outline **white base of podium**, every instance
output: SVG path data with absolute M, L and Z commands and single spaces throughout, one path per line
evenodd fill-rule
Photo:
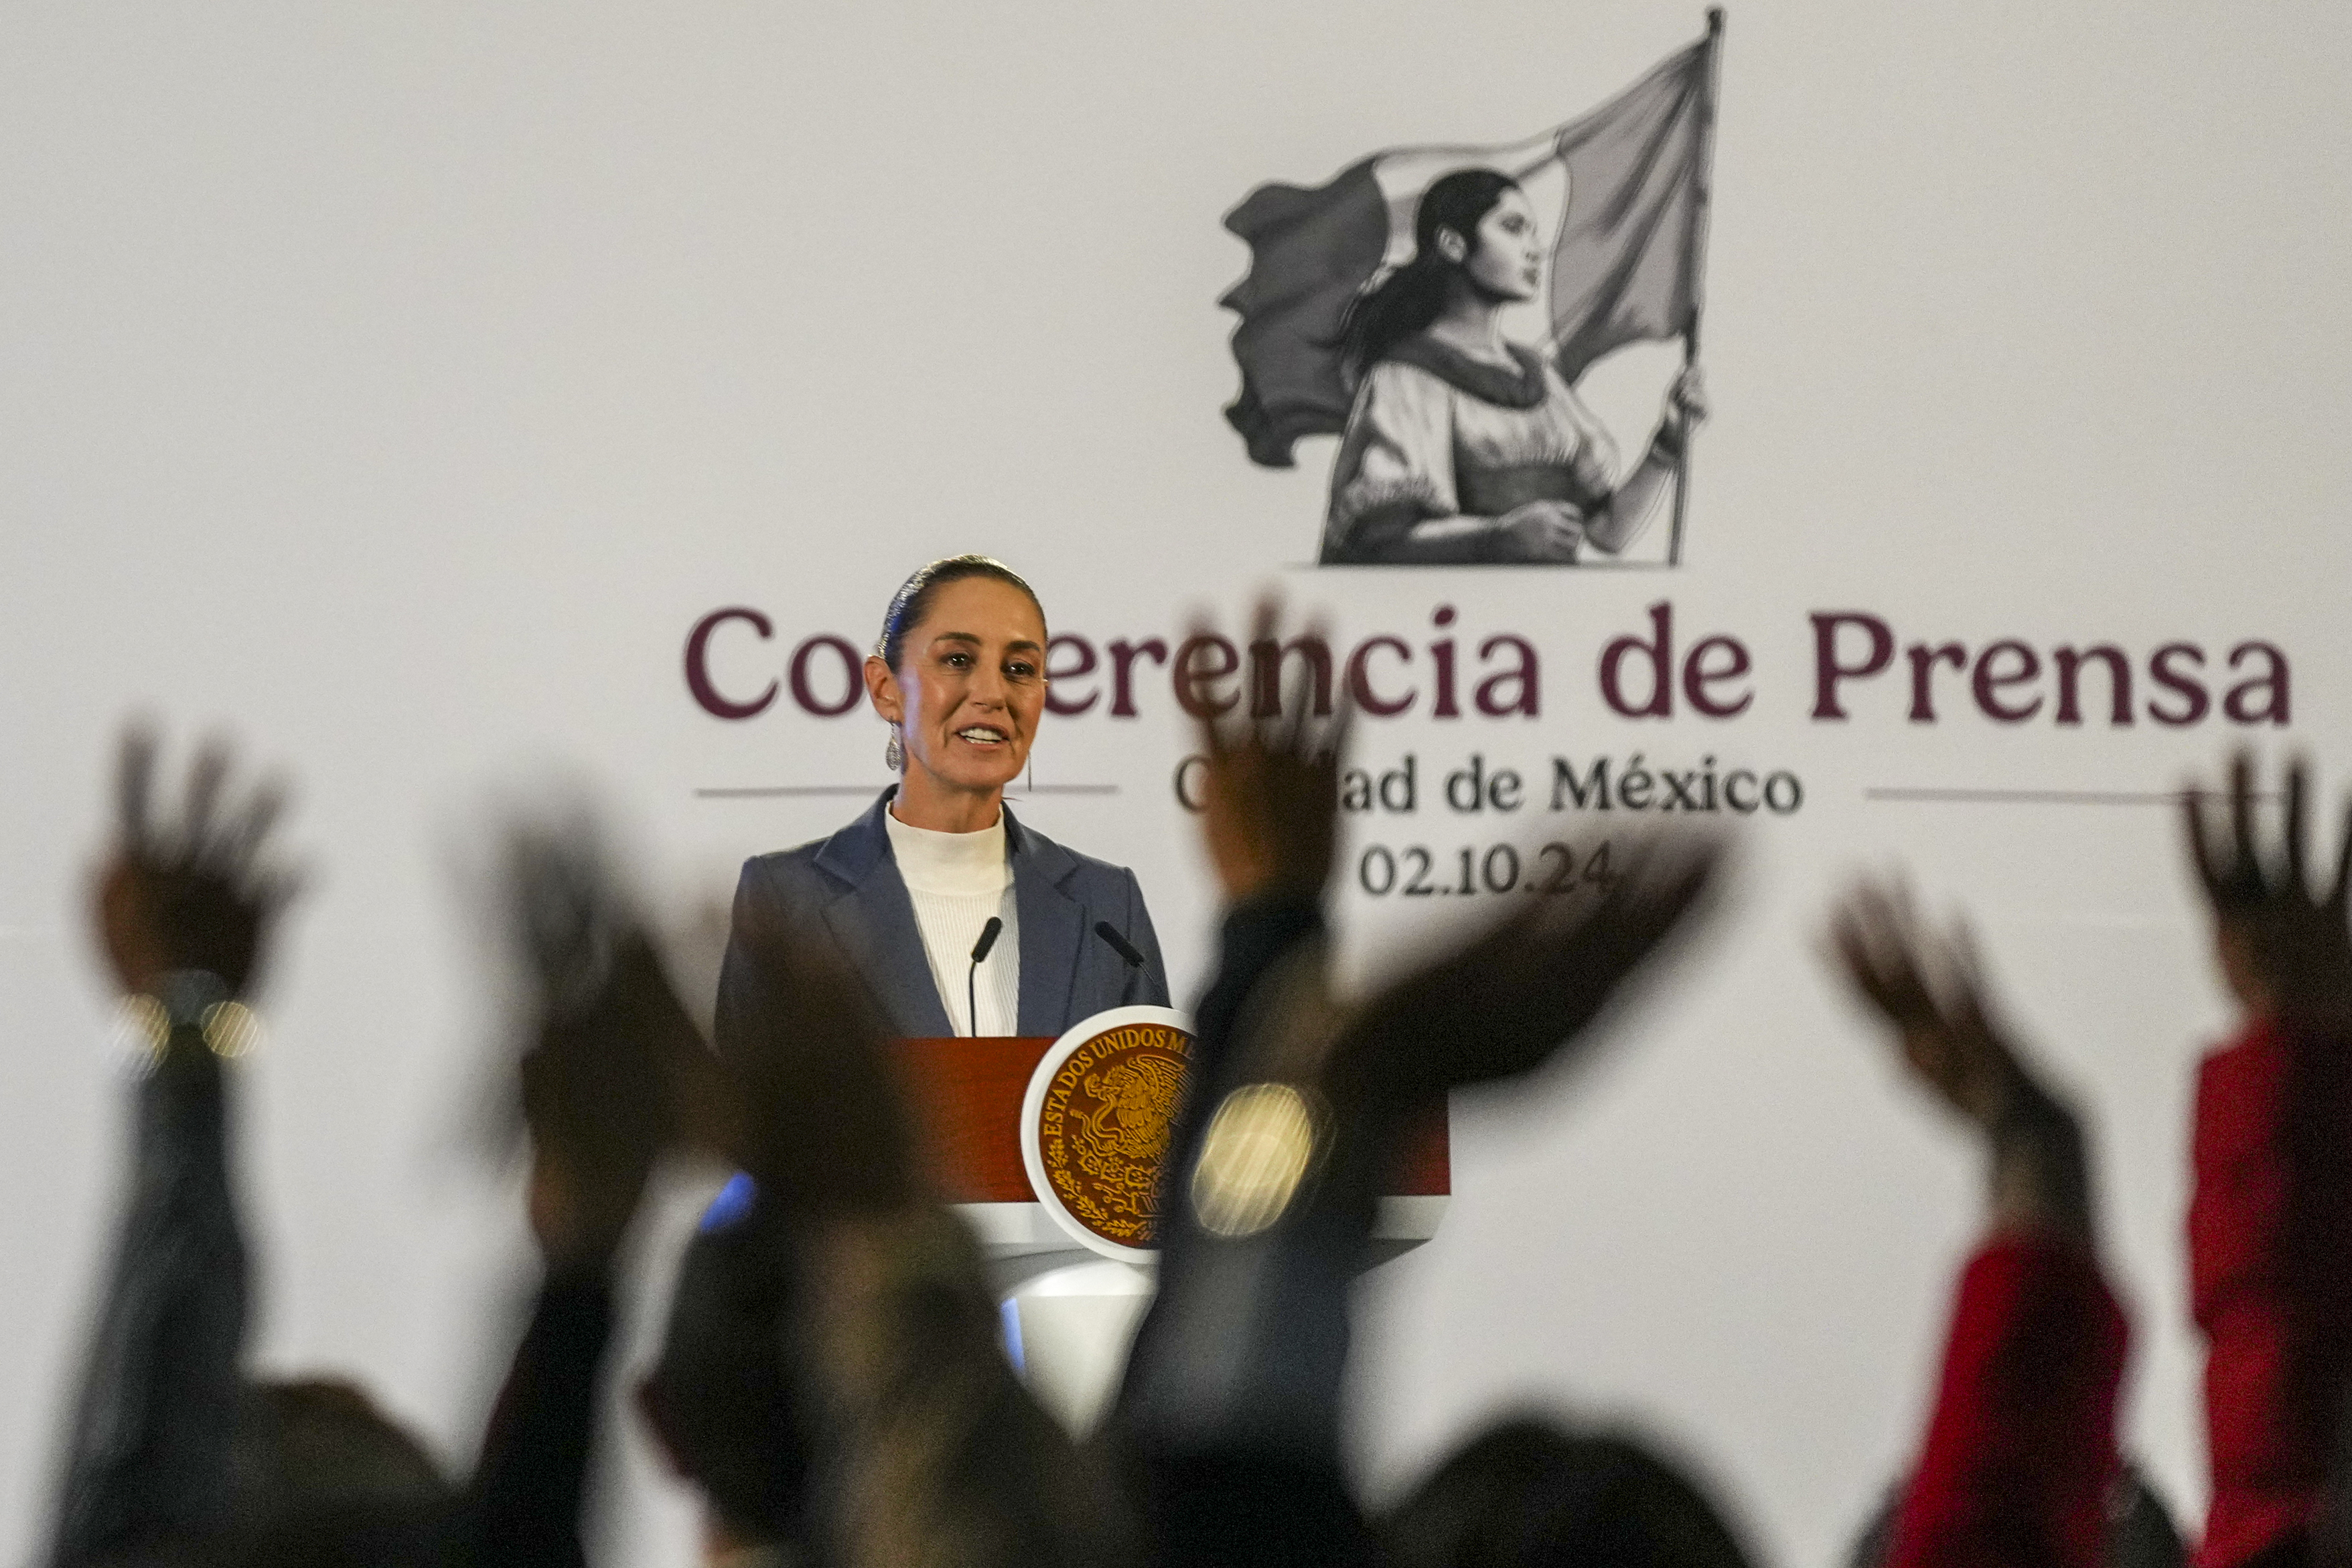
M 985 1255 L 995 1264 L 1054 1254 L 1067 1254 L 1072 1259 L 1091 1255 L 1050 1217 L 1043 1205 L 1032 1201 L 953 1204 L 952 1208 L 971 1227 Z M 1385 1197 L 1380 1199 L 1371 1239 L 1381 1249 L 1376 1260 L 1381 1262 L 1433 1238 L 1451 1199 L 1446 1196 Z
M 1040 1405 L 1074 1435 L 1085 1436 L 1100 1418 L 1120 1378 L 1136 1329 L 1153 1294 L 1156 1280 L 1151 1270 L 1087 1255 L 1088 1260 L 1052 1269 L 1027 1279 L 1002 1299 L 1005 1350 Z
M 1134 1333 L 1156 1287 L 1153 1270 L 1104 1259 L 1081 1248 L 1037 1203 L 965 1203 L 952 1207 L 972 1228 L 989 1261 L 992 1284 L 1001 1298 L 1005 1350 L 1043 1406 L 1074 1434 L 1084 1436 L 1100 1417 L 1119 1378 Z M 1445 1196 L 1381 1197 L 1368 1266 L 1376 1267 L 1433 1238 L 1450 1201 Z

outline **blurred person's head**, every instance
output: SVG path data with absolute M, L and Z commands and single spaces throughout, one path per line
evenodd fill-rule
M 1023 773 L 1044 707 L 1048 633 L 1041 603 L 1027 583 L 1011 569 L 989 558 L 971 554 L 931 562 L 911 575 L 892 598 L 874 654 L 866 661 L 865 680 L 872 706 L 893 727 L 887 758 L 902 778 L 898 814 L 911 824 L 957 831 L 991 825 L 1003 787 Z
M 363 1568 L 414 1561 L 445 1519 L 457 1493 L 420 1443 L 389 1417 L 355 1385 L 337 1378 L 249 1381 L 241 1397 L 232 1454 L 232 1560 L 244 1568 Z
M 677 1471 L 704 1494 L 708 1542 L 716 1550 L 787 1543 L 800 1536 L 808 1459 L 782 1348 L 790 1271 L 778 1264 L 783 1242 L 748 1177 L 737 1176 L 712 1205 L 682 1260 L 658 1360 L 639 1387 L 639 1408 Z
M 2171 1511 L 2137 1466 L 2126 1462 L 2107 1498 L 2106 1560 L 2111 1568 L 2185 1568 L 2189 1553 Z M 1893 1549 L 1895 1526 L 1906 1487 L 1893 1486 L 1846 1555 L 1847 1568 L 1884 1568 Z
M 1522 1418 L 1499 1423 L 1462 1448 L 1387 1515 L 1381 1526 L 1389 1562 L 1396 1568 L 1568 1568 L 1580 1564 L 1624 1568 L 1748 1568 L 1750 1558 L 1726 1516 L 1685 1469 L 1633 1438 L 1609 1433 L 1571 1434 L 1546 1421 Z

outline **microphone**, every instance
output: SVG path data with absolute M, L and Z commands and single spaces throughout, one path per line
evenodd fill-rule
M 985 960 L 1003 930 L 1003 923 L 1001 917 L 992 915 L 987 921 L 971 953 L 971 966 L 968 971 L 968 1034 L 977 1038 L 976 978 L 978 965 Z
M 1003 924 L 1000 917 L 992 915 L 987 921 L 971 954 L 971 961 L 975 965 L 985 960 L 993 945 L 1002 932 Z
M 1130 943 L 1108 921 L 1099 921 L 1093 928 L 1095 934 L 1115 950 L 1130 968 L 1142 969 L 1147 962 L 1143 954 Z

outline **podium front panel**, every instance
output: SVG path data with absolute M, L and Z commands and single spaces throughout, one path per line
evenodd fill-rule
M 1024 1163 L 1019 1124 L 1027 1082 L 1055 1040 L 1042 1037 L 949 1037 L 904 1039 L 895 1047 L 899 1076 L 937 1190 L 951 1204 L 1036 1202 Z M 1446 1117 L 1441 1106 L 1405 1142 L 1395 1175 L 1384 1191 L 1393 1197 L 1444 1197 L 1450 1194 L 1450 1145 Z

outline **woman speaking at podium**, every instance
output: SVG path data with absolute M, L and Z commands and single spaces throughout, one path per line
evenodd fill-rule
M 919 568 L 894 595 L 864 674 L 871 706 L 891 727 L 885 761 L 900 777 L 856 821 L 821 840 L 748 860 L 740 876 L 718 1001 L 716 1030 L 722 1052 L 756 1025 L 767 981 L 747 930 L 786 928 L 800 941 L 831 941 L 842 960 L 863 977 L 890 1026 L 906 1038 L 958 1035 L 1055 1037 L 1092 1014 L 1126 1004 L 1167 1005 L 1168 987 L 1155 935 L 1133 873 L 1064 847 L 1015 820 L 1002 801 L 1004 786 L 1023 774 L 1044 706 L 1047 632 L 1037 596 L 1018 574 L 989 557 L 964 554 Z

